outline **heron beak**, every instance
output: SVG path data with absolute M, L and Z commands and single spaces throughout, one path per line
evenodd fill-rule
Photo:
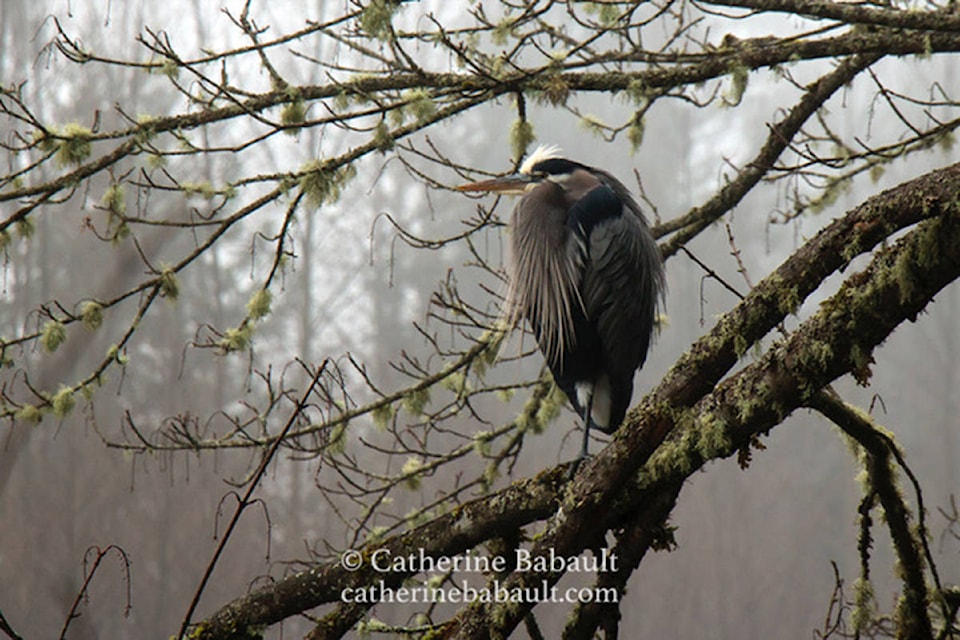
M 492 179 L 460 185 L 456 189 L 463 192 L 493 192 L 509 194 L 523 194 L 530 184 L 537 181 L 537 178 L 528 174 L 516 173 Z

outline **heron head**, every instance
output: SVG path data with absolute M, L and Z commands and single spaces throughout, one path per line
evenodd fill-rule
M 563 187 L 576 169 L 585 169 L 583 165 L 559 156 L 560 150 L 555 146 L 540 146 L 524 161 L 518 172 L 491 179 L 460 185 L 457 190 L 467 192 L 495 192 L 510 195 L 521 195 L 545 181 L 551 181 Z

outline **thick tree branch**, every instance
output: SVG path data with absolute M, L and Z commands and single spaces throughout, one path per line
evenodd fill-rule
M 369 564 L 370 555 L 377 549 L 388 549 L 393 557 L 410 555 L 422 549 L 427 556 L 435 558 L 455 555 L 473 547 L 491 537 L 491 532 L 517 530 L 531 522 L 544 519 L 556 511 L 558 497 L 565 478 L 565 468 L 557 467 L 534 478 L 521 480 L 490 496 L 475 500 L 412 531 L 365 547 L 361 551 L 364 560 L 362 569 L 350 572 L 339 562 L 331 562 L 310 570 L 295 574 L 232 602 L 207 619 L 195 625 L 194 637 L 198 639 L 229 639 L 237 628 L 259 627 L 272 624 L 326 603 L 340 602 L 343 589 L 372 585 L 382 578 L 387 586 L 396 586 L 411 575 L 401 572 L 378 573 Z
M 733 7 L 745 8 L 761 12 L 779 12 L 816 18 L 835 20 L 849 24 L 869 24 L 899 29 L 909 29 L 948 32 L 960 32 L 960 16 L 950 6 L 930 11 L 920 11 L 912 7 L 910 9 L 880 8 L 875 5 L 833 2 L 828 0 L 706 0 L 705 4 Z
M 671 88 L 699 83 L 727 75 L 736 67 L 752 70 L 796 61 L 855 55 L 927 55 L 931 53 L 960 51 L 960 34 L 930 32 L 919 39 L 914 32 L 886 31 L 872 33 L 850 32 L 837 37 L 783 42 L 777 39 L 736 43 L 706 54 L 683 54 L 655 56 L 661 67 L 631 72 L 610 71 L 594 72 L 558 72 L 551 67 L 520 71 L 496 77 L 450 73 L 431 73 L 422 71 L 365 77 L 334 84 L 300 86 L 258 94 L 242 100 L 236 99 L 226 106 L 177 115 L 153 117 L 127 128 L 87 136 L 90 142 L 129 138 L 110 152 L 63 175 L 52 181 L 0 191 L 0 201 L 24 199 L 58 191 L 116 164 L 120 159 L 139 152 L 142 140 L 162 133 L 188 131 L 209 124 L 262 113 L 268 109 L 288 104 L 294 99 L 314 101 L 346 96 L 367 99 L 373 95 L 410 89 L 455 90 L 465 95 L 462 101 L 439 110 L 439 117 L 430 118 L 425 124 L 448 118 L 466 109 L 508 93 L 528 91 L 552 92 L 561 84 L 567 92 L 620 92 L 642 87 L 649 89 Z M 611 56 L 601 56 L 594 62 L 651 62 L 650 53 L 629 51 Z M 332 168 L 351 161 L 363 154 L 347 154 L 326 165 Z M 3 229 L 27 213 L 22 211 L 3 222 Z M 419 125 L 393 138 L 424 128 Z
M 563 633 L 564 640 L 590 640 L 595 637 L 595 633 L 610 617 L 619 617 L 619 604 L 623 602 L 626 591 L 626 583 L 650 549 L 672 547 L 672 533 L 666 522 L 675 505 L 682 486 L 682 480 L 657 486 L 657 491 L 644 491 L 638 486 L 632 486 L 628 494 L 645 496 L 636 501 L 637 507 L 627 514 L 621 530 L 617 533 L 617 542 L 610 554 L 618 560 L 617 570 L 599 573 L 594 584 L 597 589 L 614 588 L 620 596 L 614 604 L 595 601 L 578 605 L 570 617 Z

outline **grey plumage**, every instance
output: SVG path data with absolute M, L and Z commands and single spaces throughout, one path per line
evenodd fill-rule
M 585 432 L 581 456 L 586 455 L 589 430 L 592 426 L 611 434 L 621 424 L 632 395 L 633 375 L 645 360 L 665 287 L 661 256 L 641 210 L 624 185 L 607 172 L 556 156 L 556 148 L 540 148 L 525 162 L 517 174 L 459 187 L 466 191 L 496 191 L 523 195 L 512 215 L 512 257 L 510 281 L 505 312 L 511 327 L 525 318 L 531 326 L 556 381 L 584 420 Z

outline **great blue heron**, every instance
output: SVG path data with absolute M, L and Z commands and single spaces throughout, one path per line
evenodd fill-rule
M 457 187 L 461 191 L 496 192 L 523 196 L 512 213 L 512 261 L 505 313 L 510 327 L 527 318 L 555 380 L 583 420 L 584 432 L 579 460 L 587 456 L 591 427 L 610 434 L 620 427 L 632 398 L 634 374 L 645 361 L 665 287 L 662 257 L 638 204 L 623 184 L 607 172 L 559 156 L 557 147 L 539 147 L 522 165 L 518 173 Z

